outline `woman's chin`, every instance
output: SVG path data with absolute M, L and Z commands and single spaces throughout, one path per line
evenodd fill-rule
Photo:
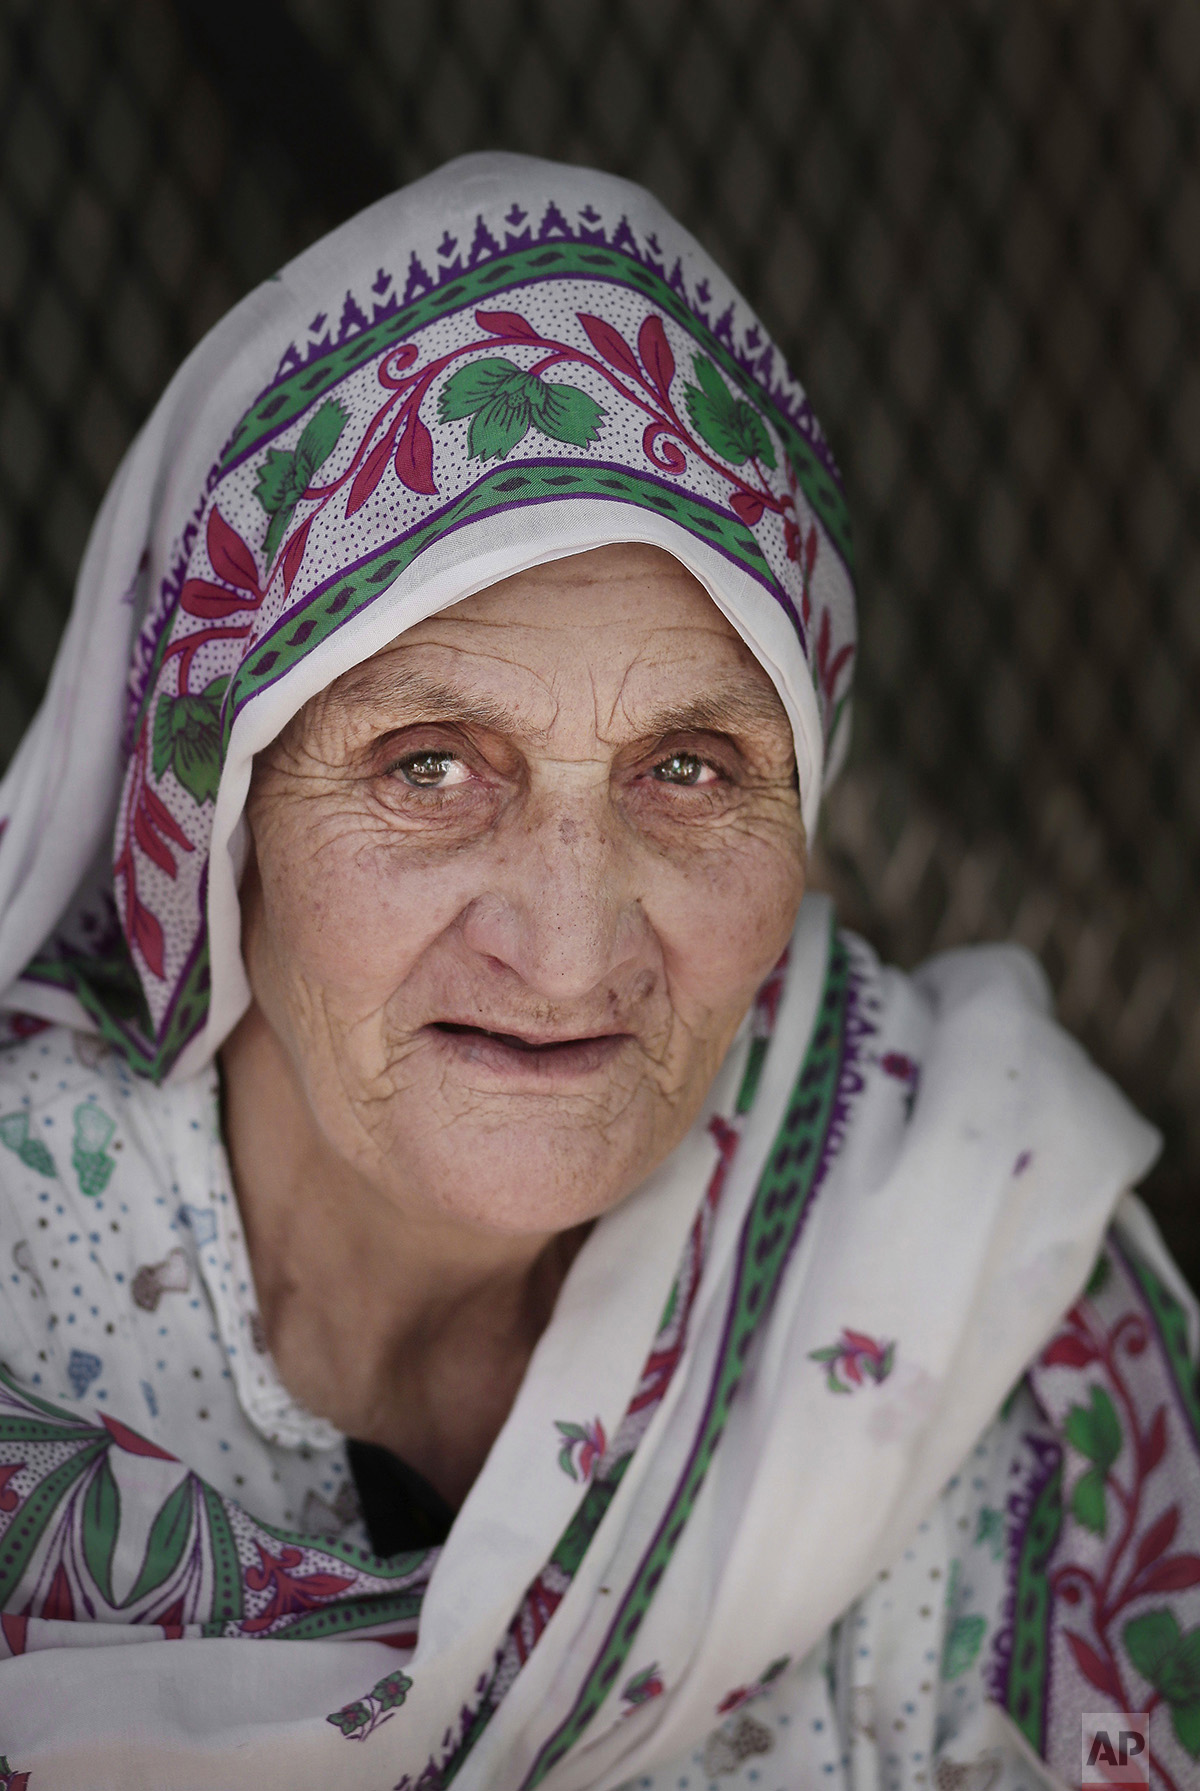
M 459 1086 L 449 1073 L 425 1090 L 411 1085 L 391 1112 L 382 1154 L 393 1168 L 391 1196 L 410 1215 L 415 1210 L 475 1229 L 534 1234 L 568 1230 L 593 1219 L 619 1204 L 666 1152 L 658 1135 L 652 1102 L 610 1085 L 588 1091 L 552 1077 L 511 1075 L 467 1061 Z
M 441 1220 L 471 1231 L 536 1236 L 569 1231 L 593 1220 L 620 1203 L 631 1190 L 633 1177 L 613 1177 L 611 1166 L 595 1154 L 556 1152 L 553 1140 L 500 1138 L 479 1145 L 472 1138 L 442 1162 L 422 1162 L 420 1180 L 406 1178 L 405 1203 L 410 1211 L 414 1197 Z

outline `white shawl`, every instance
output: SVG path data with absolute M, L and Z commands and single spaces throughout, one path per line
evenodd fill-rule
M 1043 986 L 1029 959 L 1004 949 L 947 956 L 907 981 L 833 934 L 825 903 L 805 901 L 753 1103 L 735 1114 L 728 1066 L 700 1123 L 647 1185 L 599 1224 L 575 1264 L 512 1412 L 431 1573 L 414 1651 L 371 1640 L 254 1641 L 217 1621 L 175 1639 L 114 1609 L 74 1626 L 22 1609 L 26 1650 L 0 1667 L 0 1746 L 35 1791 L 289 1787 L 610 1787 L 673 1759 L 707 1732 L 730 1689 L 805 1655 L 906 1539 L 1083 1282 L 1117 1196 L 1152 1159 L 1154 1136 L 1047 1017 Z M 854 623 L 842 500 L 833 463 L 805 399 L 753 317 L 700 248 L 639 188 L 585 171 L 501 156 L 469 158 L 355 218 L 242 303 L 183 366 L 124 465 L 96 525 L 47 701 L 0 790 L 0 986 L 10 1009 L 104 1032 L 142 1073 L 185 1080 L 207 1064 L 248 1000 L 237 943 L 241 816 L 253 756 L 311 694 L 417 620 L 522 567 L 612 540 L 653 541 L 689 565 L 771 673 L 794 724 L 806 822 L 814 823 L 825 769 L 844 747 Z M 35 1506 L 33 1425 L 45 1424 L 48 1449 L 110 1448 L 95 1413 L 42 1412 L 16 1387 L 0 1398 L 17 1506 L 0 1512 L 0 1550 Z M 488 361 L 522 394 L 524 434 L 496 445 L 479 391 L 444 400 L 454 367 Z M 580 1489 L 545 1447 L 564 1418 L 605 1427 Z M 212 1494 L 235 1541 L 254 1527 L 220 1487 Z M 79 1542 L 71 1569 L 83 1590 L 99 1545 Z

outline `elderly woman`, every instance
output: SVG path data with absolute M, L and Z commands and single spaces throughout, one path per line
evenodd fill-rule
M 0 1784 L 40 1791 L 438 1787 L 1032 1787 L 1076 1783 L 1083 1712 L 1149 1712 L 1156 1785 L 1200 1783 L 1200 1476 L 1196 1473 L 1195 1308 L 1129 1187 L 1153 1160 L 1155 1137 L 1054 1025 L 1033 963 L 1000 947 L 945 955 L 910 978 L 886 970 L 805 891 L 805 845 L 846 736 L 854 634 L 846 520 L 834 465 L 807 403 L 743 302 L 699 248 L 643 191 L 592 173 L 497 155 L 459 162 L 349 222 L 244 301 L 185 363 L 123 466 L 96 525 L 49 696 L 0 792 L 0 979 L 13 1042 L 0 1056 L 0 1199 L 7 1261 L 0 1388 Z

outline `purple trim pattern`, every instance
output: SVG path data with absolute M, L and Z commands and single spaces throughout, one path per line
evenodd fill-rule
M 410 254 L 403 289 L 388 270 L 380 266 L 361 304 L 347 288 L 335 331 L 326 312 L 314 316 L 305 339 L 291 341 L 281 356 L 274 377 L 254 400 L 362 331 L 497 256 L 545 244 L 565 241 L 612 248 L 662 278 L 689 308 L 695 318 L 725 346 L 743 372 L 758 382 L 804 437 L 840 491 L 843 487 L 840 469 L 807 396 L 756 319 L 741 317 L 736 297 L 716 315 L 709 279 L 694 279 L 690 291 L 681 256 L 676 256 L 669 267 L 654 232 L 640 242 L 625 213 L 606 231 L 601 213 L 591 204 L 581 209 L 574 225 L 552 200 L 534 229 L 528 213 L 514 204 L 504 218 L 505 229 L 497 236 L 478 213 L 471 242 L 464 255 L 457 238 L 444 234 L 431 274 L 414 250 Z

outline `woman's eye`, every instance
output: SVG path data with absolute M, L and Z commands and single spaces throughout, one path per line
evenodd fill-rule
M 466 781 L 468 773 L 461 760 L 448 751 L 431 750 L 408 755 L 397 762 L 392 769 L 400 774 L 407 783 L 414 787 L 443 789 Z
M 711 766 L 694 754 L 681 752 L 672 754 L 653 768 L 652 774 L 656 780 L 672 784 L 690 786 L 705 785 L 716 781 L 717 773 Z

